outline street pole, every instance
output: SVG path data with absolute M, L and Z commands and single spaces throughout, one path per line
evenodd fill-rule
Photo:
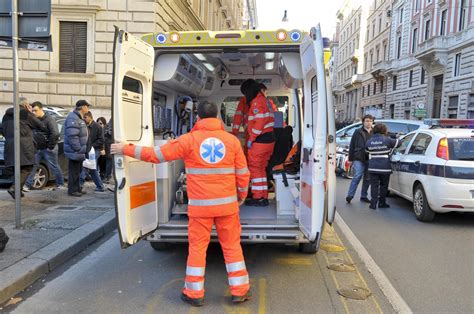
M 14 117 L 14 163 L 15 205 L 15 225 L 18 230 L 21 226 L 21 193 L 22 187 L 20 183 L 20 109 L 18 103 L 19 76 L 18 65 L 18 9 L 17 0 L 12 0 L 11 4 L 12 10 L 11 14 L 12 18 L 12 39 L 13 61 L 13 95 Z

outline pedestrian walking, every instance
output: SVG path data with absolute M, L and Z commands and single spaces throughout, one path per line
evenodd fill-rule
M 113 126 L 112 117 L 107 124 L 104 130 L 105 153 L 106 161 L 105 179 L 105 183 L 109 183 L 111 179 L 112 175 L 113 163 L 113 157 L 111 153 L 111 146 L 114 142 L 113 137 Z
M 206 253 L 210 240 L 212 225 L 216 226 L 219 241 L 223 250 L 233 303 L 240 303 L 250 299 L 250 286 L 240 241 L 241 228 L 239 216 L 239 206 L 246 198 L 250 176 L 244 154 L 239 140 L 234 136 L 226 132 L 221 121 L 217 118 L 218 112 L 217 105 L 210 103 L 203 103 L 198 106 L 199 121 L 195 125 L 191 132 L 186 134 L 159 147 L 145 147 L 122 143 L 112 145 L 111 150 L 113 154 L 122 154 L 149 162 L 157 163 L 183 159 L 185 164 L 187 174 L 188 204 L 188 214 L 189 218 L 188 229 L 189 248 L 184 289 L 181 296 L 182 300 L 194 306 L 202 306 L 204 299 L 204 279 L 206 260 Z
M 41 160 L 44 160 L 55 176 L 56 185 L 55 189 L 60 190 L 65 190 L 63 173 L 58 161 L 58 143 L 60 135 L 57 122 L 52 116 L 48 115 L 44 112 L 42 103 L 37 101 L 32 104 L 32 113 L 42 122 L 46 128 L 46 132 L 38 130 L 34 132 L 34 138 L 37 145 L 37 151 L 35 155 L 35 164 L 32 171 L 29 176 L 23 189 L 25 191 L 29 191 L 33 186 L 33 181 L 38 167 Z
M 372 137 L 367 141 L 366 148 L 369 155 L 368 170 L 370 178 L 371 198 L 370 208 L 375 210 L 377 207 L 377 202 L 379 208 L 386 208 L 391 207 L 386 202 L 386 196 L 388 192 L 388 188 L 391 171 L 390 156 L 392 149 L 398 146 L 398 140 L 387 137 L 388 131 L 386 125 L 382 124 L 377 124 L 374 128 Z
M 20 123 L 20 186 L 23 187 L 35 163 L 35 157 L 36 149 L 33 137 L 33 130 L 38 130 L 46 132 L 46 128 L 41 121 L 36 118 L 29 103 L 27 98 L 20 97 L 19 101 L 20 111 L 19 117 Z M 5 166 L 10 174 L 10 175 L 14 175 L 14 108 L 8 108 L 2 120 L 2 131 L 5 138 L 4 157 Z M 15 200 L 15 181 L 9 189 L 8 192 Z M 25 195 L 21 192 L 21 198 Z
M 88 131 L 87 152 L 93 150 L 95 154 L 95 158 L 96 166 L 94 169 L 90 169 L 83 167 L 80 179 L 81 191 L 84 184 L 87 175 L 90 175 L 92 179 L 96 186 L 95 191 L 98 192 L 105 192 L 105 188 L 103 183 L 100 177 L 98 169 L 98 160 L 100 156 L 105 155 L 104 144 L 104 137 L 103 130 L 98 123 L 94 121 L 93 117 L 90 111 L 84 114 L 84 119 L 86 123 Z
M 106 156 L 106 152 L 104 155 L 100 155 L 98 159 L 98 168 L 100 177 L 102 181 L 103 183 L 106 177 L 106 163 L 107 161 Z M 104 151 L 105 149 L 105 129 L 107 125 L 107 120 L 103 117 L 98 117 L 96 121 L 97 123 L 101 128 L 103 132 L 104 136 Z
M 351 182 L 345 202 L 350 203 L 354 197 L 361 179 L 363 179 L 360 201 L 370 203 L 368 196 L 368 189 L 370 185 L 367 168 L 368 156 L 366 152 L 366 143 L 371 136 L 374 117 L 370 115 L 365 115 L 362 120 L 363 122 L 363 126 L 355 131 L 351 139 L 349 150 L 349 161 L 351 161 L 354 172 L 354 176 Z
M 76 107 L 74 111 L 68 114 L 65 124 L 64 151 L 65 154 L 68 159 L 68 195 L 79 197 L 86 193 L 82 190 L 80 184 L 80 177 L 82 170 L 82 164 L 86 157 L 87 150 L 88 134 L 87 126 L 83 118 L 86 113 L 89 112 L 89 108 L 90 104 L 85 100 L 80 100 L 76 102 Z

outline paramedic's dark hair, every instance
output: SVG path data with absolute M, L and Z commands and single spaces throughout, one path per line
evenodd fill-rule
M 375 119 L 372 115 L 368 114 L 366 115 L 362 118 L 362 123 L 364 123 L 366 119 L 368 119 L 372 120 L 373 123 L 375 120 Z
M 259 86 L 260 90 L 268 90 L 268 89 L 265 84 L 261 83 L 259 83 Z
M 198 115 L 201 119 L 210 118 L 216 118 L 218 114 L 218 108 L 216 104 L 214 103 L 208 102 L 204 102 L 199 104 L 197 109 Z
M 35 108 L 34 107 L 40 108 L 38 109 L 42 109 L 43 107 L 42 103 L 38 101 L 36 101 L 32 103 L 31 106 L 31 107 Z
M 241 85 L 240 90 L 243 95 L 245 95 L 246 92 L 249 86 L 252 82 L 253 81 L 255 80 L 252 79 L 248 79 L 244 81 Z
M 379 124 L 376 124 L 373 130 L 374 134 L 379 134 L 386 135 L 388 132 L 387 126 L 386 125 L 382 123 L 377 123 Z
M 257 96 L 260 91 L 260 87 L 258 83 L 254 80 L 248 80 L 252 82 L 250 82 L 248 88 L 244 94 L 246 98 L 247 105 L 251 106 L 250 105 L 251 101 Z

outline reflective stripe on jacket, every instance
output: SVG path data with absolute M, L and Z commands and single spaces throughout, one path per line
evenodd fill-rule
M 272 105 L 268 99 L 261 93 L 259 93 L 256 98 L 252 100 L 251 105 L 249 110 L 248 125 L 247 132 L 249 141 L 254 142 L 257 138 L 259 136 L 266 133 L 273 132 L 274 122 L 274 110 Z
M 238 212 L 238 199 L 244 200 L 247 195 L 250 175 L 247 167 L 247 163 L 239 141 L 236 137 L 224 131 L 221 121 L 216 118 L 210 118 L 198 121 L 191 132 L 186 134 L 159 147 L 146 147 L 131 145 L 125 146 L 124 151 L 125 155 L 148 162 L 159 163 L 180 159 L 184 160 L 187 175 L 188 207 L 188 215 L 192 217 L 214 217 L 231 215 Z
M 244 131 L 247 126 L 248 122 L 248 117 L 249 107 L 246 103 L 246 99 L 244 95 L 240 100 L 233 118 L 232 128 L 232 132 L 234 135 L 238 135 L 241 125 L 242 127 L 243 125 Z
M 388 174 L 392 172 L 391 167 L 390 160 L 390 156 L 392 149 L 398 145 L 398 140 L 391 139 L 390 137 L 379 134 L 375 134 L 367 141 L 366 148 L 369 155 L 368 168 L 369 173 L 386 173 Z

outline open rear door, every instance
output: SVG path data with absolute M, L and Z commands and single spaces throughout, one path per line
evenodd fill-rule
M 153 146 L 152 102 L 152 89 L 154 61 L 154 48 L 124 31 L 116 29 L 114 48 L 113 99 L 113 122 L 114 140 L 145 146 Z M 158 228 L 158 216 L 156 194 L 155 164 L 142 162 L 136 159 L 120 155 L 115 155 L 114 160 L 116 184 L 115 198 L 119 232 L 122 249 L 138 242 L 142 237 Z
M 325 190 L 327 165 L 327 104 L 325 74 L 323 55 L 323 42 L 319 25 L 311 30 L 310 35 L 305 37 L 301 46 L 301 56 L 304 85 L 304 119 L 301 158 L 300 210 L 299 224 L 301 230 L 310 241 L 319 241 L 324 221 L 326 204 L 325 199 L 326 194 Z
M 327 217 L 326 219 L 329 224 L 332 224 L 334 220 L 336 211 L 336 143 L 335 139 L 336 137 L 335 116 L 332 93 L 331 80 L 328 63 L 325 62 L 327 108 L 327 141 L 328 149 L 327 156 L 328 154 L 327 167 L 327 182 L 326 186 L 327 198 Z M 325 56 L 324 61 L 329 60 L 331 52 L 326 47 L 324 52 Z M 329 56 L 325 55 L 329 53 Z

